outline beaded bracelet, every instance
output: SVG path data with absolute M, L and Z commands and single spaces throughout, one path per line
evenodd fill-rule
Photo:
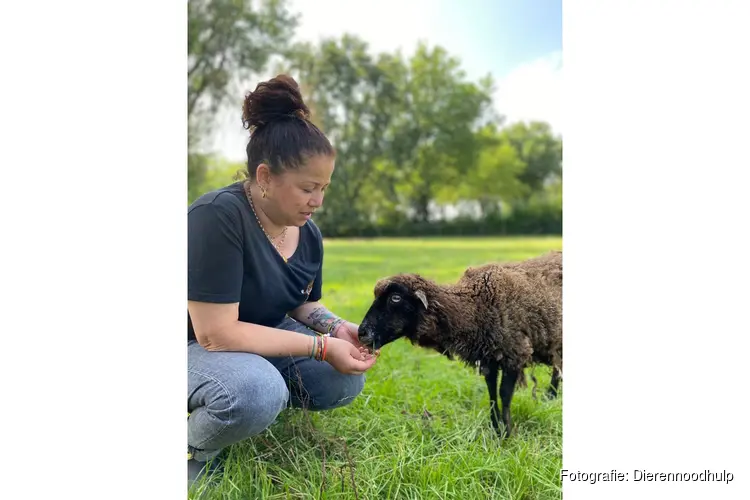
M 327 349 L 327 341 L 326 337 L 323 337 L 323 346 L 321 358 L 321 361 L 325 361 Z
M 327 334 L 331 336 L 333 336 L 334 331 L 343 323 L 345 322 L 345 320 L 340 318 L 330 324 L 327 330 Z
M 309 357 L 310 359 L 314 359 L 317 346 L 317 337 L 314 336 L 313 338 L 313 342 L 311 351 Z
M 318 361 L 325 361 L 327 350 L 327 338 L 331 334 L 322 334 L 318 333 L 317 335 L 313 336 L 313 343 L 309 358 L 314 359 Z
M 318 361 L 322 361 L 321 362 L 325 360 L 325 356 L 327 345 L 327 338 L 325 337 L 321 337 L 321 347 L 319 351 L 319 354 Z

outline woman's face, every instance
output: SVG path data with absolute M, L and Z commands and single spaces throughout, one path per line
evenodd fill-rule
M 264 206 L 264 211 L 275 224 L 290 226 L 303 226 L 312 216 L 315 211 L 322 206 L 325 191 L 329 186 L 334 169 L 335 158 L 327 156 L 314 156 L 309 159 L 306 164 L 296 170 L 289 170 L 280 175 L 273 175 L 267 169 L 264 173 L 259 172 L 259 179 L 262 185 L 267 187 L 268 191 Z

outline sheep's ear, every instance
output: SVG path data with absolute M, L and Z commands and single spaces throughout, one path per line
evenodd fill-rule
M 416 297 L 420 299 L 426 309 L 428 308 L 428 302 L 425 293 L 421 290 L 417 290 L 415 293 Z

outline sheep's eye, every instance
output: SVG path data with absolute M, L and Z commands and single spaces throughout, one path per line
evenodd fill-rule
M 401 296 L 397 294 L 395 294 L 391 296 L 390 300 L 394 303 L 396 303 L 400 302 L 401 298 Z

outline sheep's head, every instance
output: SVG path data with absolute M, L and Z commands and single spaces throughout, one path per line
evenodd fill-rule
M 416 275 L 399 275 L 377 281 L 374 290 L 375 298 L 359 327 L 359 340 L 363 345 L 377 349 L 405 336 L 412 342 L 425 347 L 433 348 L 442 352 L 442 348 L 429 325 L 434 324 L 427 313 L 430 303 L 428 296 L 434 284 Z

